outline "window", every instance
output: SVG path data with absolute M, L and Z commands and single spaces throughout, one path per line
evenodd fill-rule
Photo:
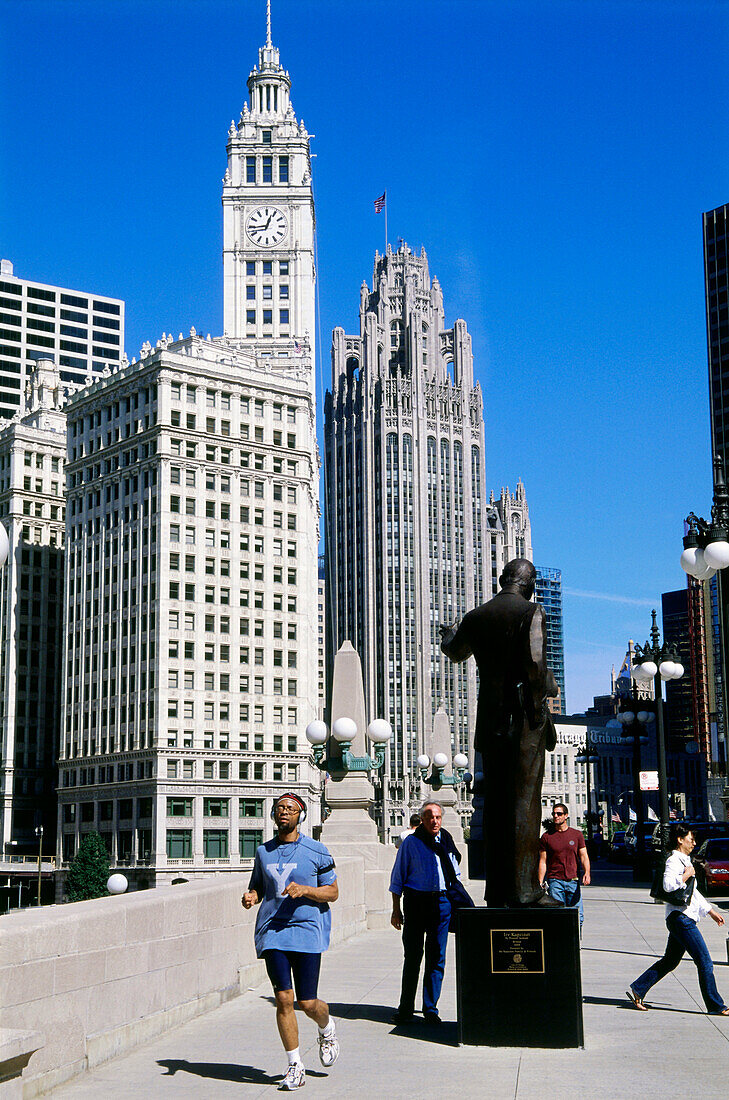
M 228 858 L 228 832 L 225 830 L 203 830 L 203 853 L 205 858 Z
M 246 156 L 246 183 L 256 183 L 256 157 L 251 155 Z M 247 266 L 255 268 L 255 264 L 249 262 Z
M 183 798 L 167 797 L 167 816 L 180 817 L 193 817 L 193 798 Z
M 192 830 L 167 830 L 166 837 L 166 850 L 167 858 L 172 859 L 183 859 L 192 858 Z
M 284 183 L 289 183 L 289 156 L 279 156 L 279 182 Z
M 246 323 L 250 325 L 255 325 L 256 318 L 255 310 L 250 309 L 246 311 Z
M 208 817 L 229 817 L 229 799 L 225 798 L 203 798 L 203 816 Z
M 255 289 L 256 289 L 254 284 L 250 284 L 246 286 L 246 299 L 249 301 L 254 301 L 256 297 Z
M 289 309 L 280 309 L 280 325 L 289 325 Z
M 273 158 L 270 156 L 264 156 L 262 159 L 262 183 L 269 183 L 273 182 Z
M 263 818 L 263 799 L 257 799 L 241 798 L 239 801 L 239 816 L 242 818 Z
M 272 310 L 268 309 L 268 310 L 265 309 L 262 311 L 263 315 L 263 325 L 272 325 Z
M 257 847 L 263 843 L 263 835 L 262 830 L 239 830 L 239 854 L 241 858 L 254 858 Z

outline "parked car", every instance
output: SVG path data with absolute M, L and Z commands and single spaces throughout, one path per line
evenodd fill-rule
M 609 860 L 612 862 L 625 862 L 627 858 L 625 847 L 625 838 L 626 834 L 625 830 L 619 830 L 614 833 L 611 840 L 609 850 Z
M 693 859 L 696 871 L 697 884 L 700 891 L 706 896 L 713 892 L 729 893 L 729 835 L 728 837 L 707 839 L 694 854 Z
M 625 833 L 625 850 L 627 858 L 633 862 L 636 856 L 638 835 L 637 830 L 637 822 L 630 822 Z M 652 820 L 646 820 L 643 825 L 643 855 L 651 851 L 651 836 L 654 824 Z
M 690 827 L 696 842 L 696 852 L 706 839 L 729 839 L 729 822 L 711 821 L 694 821 L 686 820 L 681 823 Z M 652 844 L 654 851 L 659 851 L 661 847 L 660 832 L 660 825 L 656 824 L 652 831 Z

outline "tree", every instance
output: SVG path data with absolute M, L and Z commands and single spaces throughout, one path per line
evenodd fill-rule
M 110 873 L 109 858 L 105 843 L 98 832 L 91 832 L 85 836 L 80 845 L 78 851 L 69 868 L 66 883 L 66 891 L 69 902 L 108 896 L 107 883 Z

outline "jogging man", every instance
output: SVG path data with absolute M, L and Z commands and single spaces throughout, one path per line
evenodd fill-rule
M 321 955 L 329 946 L 331 917 L 328 903 L 338 900 L 338 890 L 334 861 L 324 845 L 300 833 L 298 824 L 306 819 L 305 803 L 295 793 L 284 793 L 275 800 L 272 813 L 277 829 L 277 836 L 258 847 L 248 890 L 242 897 L 242 904 L 247 910 L 261 901 L 254 932 L 257 957 L 263 958 L 275 993 L 277 1026 L 288 1058 L 288 1069 L 279 1086 L 279 1090 L 290 1091 L 306 1085 L 305 1069 L 300 1056 L 297 1019 L 294 1010 L 294 987 L 300 1008 L 319 1025 L 319 1055 L 322 1066 L 331 1067 L 340 1055 L 334 1021 L 330 1019 L 328 1005 L 317 997 Z

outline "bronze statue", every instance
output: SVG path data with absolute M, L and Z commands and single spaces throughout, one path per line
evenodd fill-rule
M 537 574 L 533 564 L 523 558 L 507 562 L 499 582 L 502 590 L 488 602 L 467 613 L 459 624 L 440 627 L 442 651 L 456 663 L 474 655 L 479 670 L 479 692 L 474 748 L 482 754 L 484 763 L 484 845 L 487 905 L 492 906 L 551 906 L 560 905 L 544 893 L 538 878 L 538 846 L 542 813 L 541 796 L 546 750 L 555 748 L 557 734 L 545 700 L 558 694 L 558 686 L 546 663 L 546 618 L 540 605 L 530 602 Z

